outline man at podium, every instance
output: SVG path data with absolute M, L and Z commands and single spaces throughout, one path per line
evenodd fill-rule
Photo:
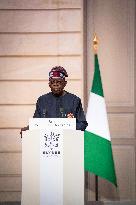
M 85 118 L 84 112 L 82 106 L 81 99 L 75 95 L 68 92 L 64 90 L 65 87 L 67 83 L 68 82 L 64 79 L 69 76 L 68 75 L 66 70 L 63 67 L 59 66 L 55 66 L 57 67 L 53 67 L 49 73 L 49 86 L 51 90 L 52 91 L 39 97 L 36 104 L 36 109 L 33 117 L 36 118 L 76 118 L 76 129 L 84 131 L 87 126 L 87 122 Z M 21 135 L 23 133 L 22 132 L 30 128 L 28 126 L 21 129 Z

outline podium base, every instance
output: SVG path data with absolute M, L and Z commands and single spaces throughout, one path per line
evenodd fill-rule
M 86 205 L 104 205 L 104 202 L 100 201 L 89 201 L 84 204 Z
M 136 201 L 111 201 L 107 202 L 99 201 L 89 201 L 84 203 L 86 204 L 84 205 L 136 205 Z
M 99 202 L 93 201 L 89 201 L 84 204 L 85 205 L 135 205 L 136 203 L 136 201 L 127 201 L 125 202 L 121 201 L 123 202 L 114 201 L 110 202 L 106 202 L 98 201 Z M 21 202 L 19 201 L 17 202 L 0 202 L 0 205 L 21 205 Z
M 0 202 L 0 205 L 21 205 L 21 202 L 19 201 L 17 202 Z

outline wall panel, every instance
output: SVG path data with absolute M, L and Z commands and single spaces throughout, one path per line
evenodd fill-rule
M 0 201 L 3 201 L 1 202 L 6 201 L 12 201 L 10 202 L 20 201 L 21 197 L 21 192 L 19 191 L 20 192 L 14 191 L 16 192 L 12 191 L 9 191 L 11 192 L 7 191 L 5 192 L 0 192 Z
M 68 32 L 72 31 L 72 32 L 76 31 L 80 31 L 81 19 L 81 14 L 80 9 L 76 9 L 74 10 L 41 10 L 43 11 L 37 10 L 39 11 L 34 10 L 30 12 L 29 10 L 20 10 L 22 11 L 16 10 L 9 10 L 11 11 L 4 10 L 0 12 L 0 32 L 35 32 L 33 33 L 40 32 Z M 73 17 L 72 18 L 68 18 L 67 19 L 68 15 Z
M 117 178 L 119 186 L 119 190 L 118 188 L 120 199 L 123 200 L 135 200 L 135 195 L 136 191 L 135 182 L 136 178 L 135 173 L 136 168 L 135 159 L 135 146 L 131 146 L 127 145 L 125 146 L 120 145 L 116 146 L 113 146 L 113 152 L 115 160 L 115 165 L 117 174 Z
M 4 81 L 0 82 L 0 93 L 1 97 L 0 100 L 0 104 L 35 104 L 37 100 L 38 97 L 46 93 L 50 92 L 50 87 L 49 89 L 48 81 L 18 81 L 13 81 L 7 82 Z M 82 97 L 81 88 L 82 84 L 81 86 L 80 80 L 78 81 L 68 81 L 68 83 L 64 90 L 66 90 L 73 93 L 78 96 Z
M 135 21 L 135 1 L 133 0 L 127 1 L 129 0 L 117 0 L 116 2 L 113 0 L 110 1 L 106 0 L 105 1 L 95 0 L 94 1 L 90 0 L 90 9 L 92 9 L 92 12 L 88 13 L 90 20 L 89 24 L 90 28 L 88 26 L 88 38 L 91 42 L 95 31 L 100 39 L 98 52 L 102 78 L 103 82 L 104 91 L 106 99 L 108 106 L 134 106 L 134 43 Z M 90 73 L 90 67 L 93 75 L 93 62 L 89 56 L 88 61 L 88 73 Z M 88 75 L 88 90 L 90 86 L 91 76 Z M 90 52 L 90 44 L 88 44 L 88 50 Z M 90 53 L 88 52 L 88 56 Z
M 0 191 L 21 191 L 21 183 L 22 185 L 21 181 L 21 177 L 19 176 L 20 177 L 16 177 L 18 176 L 14 177 L 13 176 L 11 177 L 12 176 L 6 177 L 2 176 L 4 177 L 0 177 L 0 182 L 1 186 L 0 187 Z
M 134 134 L 135 136 L 135 120 L 134 116 L 135 117 L 133 113 L 120 113 L 116 114 L 118 113 L 113 114 L 115 113 L 111 113 L 108 115 L 109 119 L 109 123 L 111 135 L 112 138 L 120 138 L 128 140 L 127 139 L 127 138 L 131 139 L 135 137 Z
M 51 68 L 57 65 L 60 65 L 64 67 L 67 71 L 69 76 L 68 79 L 82 79 L 81 57 L 79 56 L 72 56 L 68 57 L 68 56 L 59 57 L 55 56 L 50 56 L 52 57 L 6 57 L 8 58 L 1 57 L 0 60 L 0 80 L 33 80 L 38 80 L 42 79 L 43 80 L 48 79 L 48 74 Z
M 1 45 L 0 50 L 0 54 L 1 56 L 12 55 L 79 55 L 82 53 L 81 50 L 81 38 L 80 33 L 76 33 L 70 34 L 71 33 L 66 33 L 64 34 L 34 34 L 36 35 L 30 34 L 0 34 L 0 43 Z
M 0 175 L 16 175 L 21 174 L 21 153 L 0 153 L 0 165 L 1 163 L 0 170 Z
M 22 148 L 21 149 L 22 144 L 20 136 L 20 129 L 0 129 L 0 152 L 8 152 L 6 151 L 11 152 L 9 151 L 13 152 L 15 151 L 16 153 L 17 151 L 20 152 Z
M 0 106 L 0 128 L 13 128 L 11 129 L 16 128 L 20 128 L 26 126 L 24 125 L 28 125 L 29 119 L 30 118 L 32 117 L 34 113 L 35 108 L 34 104 L 32 107 L 32 105 L 28 105 L 24 106 L 26 105 L 16 106 L 18 105 L 13 106 L 7 105 L 3 105 L 5 106 Z
M 56 0 L 58 1 L 50 0 L 24 0 L 20 1 L 14 0 L 11 1 L 7 0 L 1 0 L 0 9 L 49 9 L 66 8 L 72 8 L 70 9 L 77 8 L 81 8 L 82 6 L 82 1 L 80 0 Z

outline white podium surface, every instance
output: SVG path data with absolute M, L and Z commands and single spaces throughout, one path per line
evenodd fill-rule
M 45 129 L 67 129 L 76 130 L 76 118 L 30 118 L 29 121 L 29 130 Z
M 31 205 L 29 204 L 38 205 L 84 205 L 84 136 L 82 131 L 68 130 L 56 129 L 58 130 L 49 129 L 47 130 L 34 130 L 23 132 L 22 145 L 22 192 L 21 205 Z

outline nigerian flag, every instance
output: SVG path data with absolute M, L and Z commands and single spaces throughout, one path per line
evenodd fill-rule
M 85 131 L 85 162 L 85 170 L 90 172 L 105 179 L 106 179 L 111 182 L 117 186 L 116 176 L 115 171 L 113 157 L 112 152 L 111 141 L 107 117 L 106 108 L 103 91 L 100 72 L 99 67 L 98 57 L 96 53 L 95 56 L 95 68 L 93 81 L 92 88 L 90 94 L 87 112 L 86 119 L 88 123 L 88 126 Z

